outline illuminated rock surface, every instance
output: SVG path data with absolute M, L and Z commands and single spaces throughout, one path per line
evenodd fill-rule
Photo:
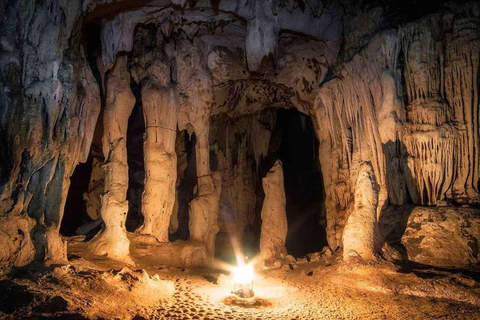
M 222 0 L 218 1 L 144 0 L 21 0 L 0 2 L 0 264 L 1 284 L 11 294 L 25 290 L 25 299 L 41 309 L 0 303 L 0 310 L 14 318 L 65 315 L 74 309 L 78 316 L 112 318 L 119 301 L 98 314 L 91 310 L 86 295 L 78 306 L 72 297 L 82 294 L 68 279 L 76 279 L 91 290 L 93 301 L 106 301 L 116 287 L 131 293 L 118 298 L 134 301 L 143 294 L 131 292 L 127 279 L 144 278 L 135 271 L 115 273 L 101 269 L 141 268 L 171 280 L 179 271 L 168 267 L 185 268 L 185 275 L 175 286 L 175 307 L 156 300 L 139 308 L 128 302 L 119 317 L 158 316 L 229 318 L 241 317 L 266 318 L 260 310 L 243 310 L 205 300 L 194 310 L 196 295 L 186 286 L 205 282 L 199 268 L 220 268 L 246 257 L 253 263 L 271 261 L 273 280 L 309 293 L 267 310 L 272 318 L 298 317 L 303 318 L 395 318 L 456 317 L 462 308 L 470 319 L 478 312 L 480 167 L 480 5 L 474 1 L 410 1 Z M 77 271 L 69 268 L 56 285 L 50 268 L 75 263 Z M 122 277 L 103 293 L 101 280 Z M 366 299 L 357 290 L 363 284 L 371 291 Z M 35 291 L 48 295 L 57 289 L 62 295 L 37 297 Z M 449 299 L 454 306 L 448 312 L 447 303 L 438 299 Z M 317 291 L 324 284 L 327 293 Z
M 453 268 L 457 267 L 470 268 L 474 267 L 478 265 L 480 250 L 479 252 L 478 240 L 480 236 L 480 216 L 478 211 L 466 208 L 453 208 L 449 207 L 435 208 L 427 208 L 417 207 L 412 212 L 408 220 L 407 227 L 402 238 L 402 242 L 406 249 L 409 259 L 419 263 L 440 267 Z
M 265 197 L 261 213 L 262 223 L 262 228 L 260 238 L 260 261 L 266 266 L 273 266 L 277 263 L 282 261 L 286 256 L 286 249 L 285 244 L 288 226 L 285 208 L 286 204 L 282 163 L 277 161 L 262 181 Z
M 364 162 L 360 167 L 356 184 L 355 183 L 354 206 L 353 211 L 348 218 L 343 234 L 344 238 L 343 243 L 343 255 L 345 260 L 354 257 L 359 257 L 364 260 L 373 260 L 375 255 L 377 239 L 379 235 L 377 218 L 378 194 L 378 188 L 372 168 L 370 164 Z

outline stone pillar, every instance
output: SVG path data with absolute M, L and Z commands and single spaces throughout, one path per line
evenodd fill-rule
M 193 240 L 206 243 L 207 253 L 210 258 L 214 258 L 215 248 L 215 239 L 219 230 L 217 221 L 218 219 L 219 201 L 221 190 L 221 176 L 220 172 L 214 172 L 210 174 L 198 177 L 198 195 L 190 204 L 190 218 L 189 223 L 190 239 Z
M 175 200 L 175 192 L 177 173 L 177 158 L 175 150 L 175 145 L 177 126 L 177 100 L 175 88 L 168 83 L 161 84 L 156 76 L 151 76 L 142 83 L 142 101 L 146 127 L 144 145 L 145 173 L 145 186 L 142 198 L 142 210 L 144 217 L 144 224 L 139 230 L 139 234 L 152 235 L 160 242 L 168 242 L 168 230 Z
M 343 233 L 343 255 L 344 261 L 353 257 L 360 257 L 363 261 L 375 260 L 375 249 L 377 245 L 377 237 L 379 236 L 377 218 L 377 211 L 379 190 L 371 163 L 364 162 L 360 166 L 354 192 L 354 209 L 348 218 Z
M 286 199 L 284 185 L 283 167 L 281 161 L 277 160 L 274 165 L 262 180 L 263 188 L 265 193 L 265 197 L 261 213 L 262 224 L 261 228 L 260 245 L 260 263 L 265 267 L 277 266 L 277 263 L 285 258 L 287 253 L 285 246 L 288 228 L 286 213 Z
M 135 103 L 135 98 L 130 88 L 130 75 L 127 69 L 127 60 L 126 56 L 119 56 L 106 81 L 107 94 L 104 115 L 104 131 L 102 141 L 105 160 L 104 166 L 105 176 L 104 194 L 101 201 L 101 215 L 106 227 L 90 242 L 90 248 L 95 254 L 107 256 L 114 259 L 129 259 L 129 241 L 126 234 L 125 222 L 128 209 L 128 201 L 125 200 L 128 187 L 128 172 L 126 140 L 128 120 Z
M 214 258 L 215 248 L 215 239 L 219 230 L 218 225 L 218 220 L 219 202 L 221 190 L 221 176 L 220 172 L 210 173 L 209 154 L 209 112 L 200 118 L 201 122 L 199 121 L 195 128 L 196 130 L 196 159 L 197 181 L 198 196 L 190 202 L 189 214 L 190 218 L 189 223 L 190 239 L 205 243 L 207 247 L 207 253 L 210 258 Z

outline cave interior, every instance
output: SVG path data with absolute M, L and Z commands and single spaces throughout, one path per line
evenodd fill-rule
M 480 4 L 474 1 L 442 0 L 430 5 L 423 1 L 327 0 L 141 0 L 21 0 L 0 2 L 0 309 L 1 319 L 287 319 L 432 319 L 445 318 L 478 319 L 480 309 Z

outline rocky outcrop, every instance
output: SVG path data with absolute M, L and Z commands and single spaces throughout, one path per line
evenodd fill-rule
M 480 213 L 478 209 L 447 207 L 441 207 L 437 208 L 429 207 L 417 207 L 411 212 L 406 229 L 402 237 L 401 241 L 405 248 L 409 259 L 416 262 L 427 265 L 450 268 L 452 267 L 463 268 L 478 268 L 480 261 L 480 249 L 479 245 L 480 233 Z
M 272 168 L 262 180 L 263 188 L 265 193 L 265 197 L 261 213 L 262 225 L 260 239 L 260 253 L 259 258 L 261 266 L 276 266 L 284 260 L 286 256 L 286 249 L 285 245 L 288 228 L 286 212 L 286 202 L 282 164 L 278 159 Z
M 418 205 L 430 205 L 443 204 L 448 200 L 460 203 L 473 203 L 478 201 L 478 172 L 476 168 L 478 144 L 478 127 L 476 116 L 479 106 L 477 97 L 478 83 L 475 79 L 478 69 L 478 11 L 470 10 L 470 6 L 451 6 L 448 13 L 432 14 L 412 22 L 379 32 L 368 40 L 337 72 L 335 76 L 320 87 L 315 106 L 322 168 L 327 196 L 327 229 L 329 245 L 333 247 L 341 246 L 342 231 L 348 216 L 354 209 L 353 191 L 361 162 L 370 161 L 379 186 L 378 215 L 390 204 L 401 205 L 410 201 Z M 373 23 L 368 29 L 379 28 Z M 383 19 L 377 16 L 377 23 Z

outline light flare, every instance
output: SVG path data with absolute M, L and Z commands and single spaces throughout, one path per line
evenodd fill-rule
M 233 272 L 233 279 L 234 283 L 241 284 L 249 284 L 253 281 L 254 271 L 253 264 L 249 263 L 251 264 L 246 264 L 240 265 L 236 267 L 233 267 L 232 274 Z

